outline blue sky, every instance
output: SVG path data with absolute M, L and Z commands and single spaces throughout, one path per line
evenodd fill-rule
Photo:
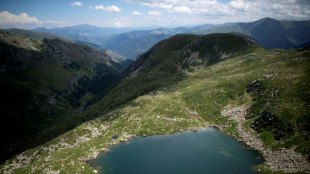
M 310 20 L 310 0 L 0 0 L 0 28 L 11 28 L 13 27 L 29 29 L 39 27 L 45 27 L 49 28 L 69 26 L 81 24 L 89 24 L 102 27 L 130 27 L 153 26 L 183 26 L 209 24 L 217 24 L 229 22 L 245 22 L 254 21 L 264 17 L 270 17 L 281 20 Z

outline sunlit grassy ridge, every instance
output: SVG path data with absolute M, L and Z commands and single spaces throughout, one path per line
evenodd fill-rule
M 301 152 L 307 157 L 309 153 L 308 139 L 309 131 L 307 125 L 309 110 L 309 96 L 310 50 L 265 50 L 257 46 L 250 45 L 248 53 L 237 54 L 232 57 L 218 60 L 209 66 L 187 72 L 178 70 L 171 59 L 179 59 L 180 52 L 172 51 L 166 55 L 160 50 L 161 45 L 157 45 L 157 53 L 153 51 L 153 60 L 158 56 L 163 62 L 154 64 L 150 63 L 146 69 L 139 72 L 138 76 L 125 79 L 100 102 L 96 105 L 82 114 L 81 118 L 99 115 L 99 117 L 91 121 L 87 122 L 43 145 L 23 153 L 10 160 L 1 167 L 1 172 L 12 170 L 17 173 L 38 173 L 52 171 L 62 173 L 94 173 L 92 169 L 84 161 L 94 158 L 101 151 L 113 144 L 123 141 L 134 135 L 145 136 L 157 134 L 169 134 L 184 130 L 192 129 L 208 125 L 227 125 L 225 131 L 229 134 L 237 136 L 235 128 L 236 122 L 221 116 L 221 112 L 225 106 L 230 105 L 235 106 L 244 105 L 248 107 L 255 106 L 256 110 L 249 110 L 248 114 L 255 114 L 245 124 L 251 132 L 256 133 L 251 127 L 256 119 L 260 118 L 263 111 L 267 108 L 279 121 L 274 124 L 263 126 L 259 134 L 265 144 L 274 148 L 297 146 L 296 151 Z M 259 80 L 261 85 L 261 94 L 249 91 L 246 86 L 255 80 Z M 276 139 L 275 128 L 286 131 L 287 125 L 293 130 Z M 112 135 L 118 135 L 119 139 L 113 140 Z M 176 68 L 167 70 L 167 66 Z

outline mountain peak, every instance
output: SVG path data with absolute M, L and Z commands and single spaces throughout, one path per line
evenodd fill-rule
M 280 22 L 278 20 L 268 17 L 264 17 L 266 18 L 263 18 L 254 22 L 255 23 L 267 23 L 276 22 Z
M 139 56 L 136 62 L 128 69 L 127 73 L 129 74 L 133 72 L 136 74 L 136 71 L 145 70 L 151 69 L 156 67 L 161 70 L 169 72 L 182 71 L 186 71 L 190 69 L 197 69 L 214 64 L 224 59 L 230 58 L 230 57 L 250 52 L 253 48 L 257 48 L 259 47 L 256 42 L 252 39 L 239 34 L 227 33 L 226 34 L 220 33 L 211 34 L 202 36 L 189 34 L 181 34 L 173 36 L 169 38 L 158 43 L 145 53 Z

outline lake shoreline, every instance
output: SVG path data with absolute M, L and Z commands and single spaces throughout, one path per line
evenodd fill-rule
M 258 172 L 262 173 L 270 170 L 273 171 L 296 172 L 303 172 L 310 173 L 310 165 L 304 157 L 300 154 L 295 152 L 295 147 L 289 148 L 291 149 L 282 148 L 279 150 L 273 150 L 265 145 L 260 139 L 258 134 L 254 134 L 247 130 L 243 125 L 245 120 L 246 108 L 245 106 L 240 106 L 232 108 L 227 105 L 221 113 L 221 115 L 237 122 L 238 124 L 237 128 L 238 136 L 234 136 L 238 141 L 242 142 L 248 146 L 252 149 L 257 150 L 263 157 L 265 161 L 264 164 L 258 167 Z M 224 132 L 228 125 L 214 125 Z
M 204 132 L 208 132 L 211 136 L 207 136 L 209 140 L 203 142 L 213 142 L 213 140 L 219 144 L 215 147 L 221 147 L 225 149 L 226 149 L 228 154 L 232 153 L 232 156 L 240 156 L 233 153 L 239 151 L 237 150 L 232 150 L 234 151 L 228 150 L 232 148 L 227 148 L 225 147 L 229 144 L 226 139 L 235 142 L 232 144 L 237 143 L 240 148 L 240 149 L 244 149 L 246 155 L 248 150 L 252 151 L 251 154 L 255 151 L 256 157 L 252 158 L 258 160 L 261 162 L 254 164 L 248 163 L 244 165 L 246 169 L 240 169 L 242 170 L 246 170 L 246 171 L 250 169 L 254 172 L 258 172 L 256 166 L 263 163 L 264 161 L 261 157 L 260 153 L 246 146 L 245 147 L 243 142 L 238 143 L 237 139 L 220 130 L 219 128 L 209 124 L 203 127 L 191 127 L 185 130 L 180 130 L 177 132 L 166 134 L 155 134 L 147 136 L 133 136 L 129 138 L 125 141 L 122 142 L 125 144 L 133 139 L 138 139 L 142 140 L 140 138 L 144 139 L 145 138 L 149 139 L 150 138 L 154 140 L 152 137 L 157 135 L 161 137 L 155 137 L 155 139 L 161 138 L 162 137 L 165 139 L 170 136 L 175 137 L 175 136 L 179 137 L 183 137 L 180 135 L 183 135 L 193 137 L 201 136 Z M 121 143 L 119 140 L 118 143 L 109 146 L 97 155 L 97 157 L 90 160 L 86 161 L 87 165 L 91 167 L 94 171 L 95 173 L 99 173 L 100 170 L 101 172 L 101 167 L 107 168 L 106 167 L 99 165 L 101 164 L 95 161 L 98 160 L 102 160 L 100 156 L 100 154 L 105 153 L 110 153 L 107 151 L 115 151 L 110 148 L 112 148 Z M 222 137 L 226 137 L 224 142 L 220 142 L 216 140 L 218 140 L 217 136 Z M 219 155 L 223 153 L 223 151 L 219 151 L 217 155 Z M 199 144 L 203 144 L 203 143 L 199 141 L 194 141 Z M 225 157 L 223 162 L 227 160 L 227 157 Z M 202 141 L 204 139 L 198 138 Z M 215 149 L 212 146 L 211 147 L 211 149 Z M 210 153 L 210 155 L 215 155 L 212 153 Z M 216 137 L 212 137 L 215 135 L 217 135 Z M 237 166 L 241 164 L 237 163 L 239 164 L 234 166 Z M 250 164 L 250 167 L 246 165 Z M 233 147 L 237 147 L 235 146 L 230 146 Z M 242 158 L 240 159 L 244 159 L 246 158 Z M 196 135 L 198 136 L 193 136 Z M 221 145 L 223 144 L 224 146 Z M 195 149 L 194 147 L 193 150 Z
M 204 127 L 198 127 L 196 126 L 190 127 L 185 130 L 180 130 L 176 132 L 160 134 L 144 135 L 140 137 L 148 137 L 158 135 L 170 135 L 178 133 L 185 131 L 190 131 L 194 132 L 201 131 L 210 127 L 216 128 L 223 133 L 236 139 L 240 142 L 244 143 L 248 149 L 257 151 L 262 156 L 264 160 L 263 165 L 255 166 L 256 172 L 262 173 L 268 171 L 273 171 L 296 172 L 305 172 L 310 173 L 310 165 L 303 157 L 303 156 L 295 152 L 293 148 L 289 149 L 282 148 L 279 150 L 275 151 L 268 147 L 264 145 L 264 144 L 259 137 L 259 135 L 251 133 L 243 127 L 244 118 L 246 111 L 245 107 L 239 106 L 240 107 L 229 108 L 225 108 L 222 112 L 222 116 L 225 116 L 232 120 L 237 121 L 238 125 L 236 129 L 239 135 L 230 135 L 224 131 L 230 126 L 226 125 L 219 125 L 206 123 Z M 98 172 L 96 166 L 92 164 L 96 159 L 100 153 L 104 153 L 111 147 L 120 143 L 126 142 L 131 140 L 131 138 L 138 135 L 128 135 L 127 137 L 123 138 L 112 139 L 109 146 L 94 154 L 89 160 L 84 162 L 93 169 L 96 174 Z

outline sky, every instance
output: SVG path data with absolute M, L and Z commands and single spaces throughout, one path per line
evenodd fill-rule
M 101 27 L 135 27 L 158 26 L 164 27 L 175 26 L 190 26 L 208 24 L 219 24 L 231 22 L 251 22 L 265 17 L 269 17 L 281 20 L 310 20 L 310 0 L 0 0 L 0 28 L 18 28 L 31 29 L 39 27 L 52 28 L 71 26 L 82 24 L 88 24 Z

